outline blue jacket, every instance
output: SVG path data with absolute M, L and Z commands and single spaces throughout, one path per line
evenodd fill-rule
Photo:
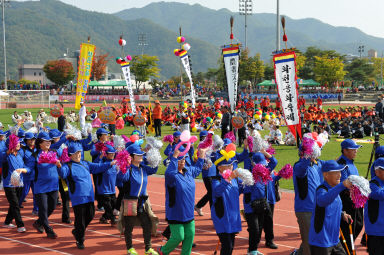
M 171 223 L 184 223 L 194 220 L 195 190 L 195 178 L 201 173 L 204 162 L 204 159 L 198 159 L 194 166 L 185 166 L 185 171 L 182 175 L 178 170 L 178 160 L 172 156 L 170 163 L 165 172 L 166 200 L 166 216 L 167 220 Z
M 364 218 L 365 230 L 368 235 L 379 236 L 384 236 L 384 182 L 376 176 L 372 179 L 377 183 L 371 182 L 370 183 L 371 193 L 369 197 L 369 200 L 366 204 L 364 208 Z M 370 214 L 374 217 L 376 216 L 373 216 L 375 213 L 377 218 L 375 222 L 371 222 Z M 377 185 L 378 182 L 379 186 Z M 376 219 L 371 219 L 374 220 Z
M 139 168 L 133 165 L 132 164 L 130 169 L 127 169 L 127 171 L 124 175 L 120 170 L 118 174 L 118 178 L 123 182 L 123 186 L 124 198 L 132 198 L 147 197 L 147 190 L 148 176 L 156 173 L 158 168 L 152 168 L 142 163 Z M 142 202 L 137 206 L 142 206 L 146 200 L 142 200 Z M 141 186 L 141 191 L 139 190 Z
M 3 186 L 6 187 L 13 187 L 10 182 L 12 173 L 13 173 L 15 169 L 24 168 L 26 168 L 28 172 L 30 171 L 24 164 L 22 153 L 19 151 L 16 156 L 13 154 L 6 155 L 6 152 L 2 152 L 1 155 L 2 160 L 1 161 L 7 164 L 8 164 L 8 169 L 3 169 L 3 171 L 8 171 L 7 176 L 3 181 Z M 21 181 L 23 181 L 23 174 L 21 174 L 20 177 Z
M 331 247 L 337 245 L 339 242 L 339 235 L 340 223 L 342 211 L 342 202 L 339 193 L 345 189 L 343 183 L 340 183 L 336 186 L 332 188 L 328 183 L 324 182 L 323 181 L 323 185 L 329 190 L 319 187 L 316 192 L 316 205 L 313 211 L 311 219 L 309 237 L 309 244 L 320 247 Z M 316 226 L 320 227 L 318 233 L 314 230 Z M 324 224 L 319 223 L 319 218 L 323 218 L 323 223 Z M 314 217 L 318 217 L 316 221 Z M 323 217 L 321 215 L 323 210 Z M 315 227 L 315 222 L 317 223 Z
M 96 183 L 97 187 L 96 189 L 97 193 L 102 195 L 107 194 L 115 194 L 116 192 L 116 186 L 115 188 L 116 182 L 117 172 L 116 165 L 110 167 L 107 171 L 102 172 L 101 182 L 99 186 L 99 182 Z M 104 158 L 103 163 L 109 163 L 112 161 Z
M 20 150 L 22 156 L 24 161 L 25 166 L 29 169 L 28 173 L 23 173 L 23 179 L 26 181 L 33 181 L 35 177 L 35 170 L 36 162 L 36 158 L 34 154 L 37 151 L 36 148 L 35 148 L 31 150 L 27 145 L 25 148 Z
M 71 140 L 67 140 L 65 144 L 66 144 L 68 148 L 72 143 L 80 143 L 83 149 L 83 151 L 81 153 L 81 159 L 83 162 L 84 158 L 84 151 L 88 151 L 92 149 L 93 148 L 93 144 L 91 134 L 89 134 L 89 136 L 87 138 L 80 140 L 75 141 Z
M 241 231 L 241 221 L 240 214 L 239 197 L 240 191 L 238 178 L 231 180 L 231 184 L 220 176 L 216 176 L 212 181 L 212 196 L 213 204 L 211 208 L 211 217 L 214 224 L 215 229 L 217 234 L 224 233 L 237 233 Z
M 59 141 L 55 143 L 52 143 L 50 147 L 51 150 L 57 150 L 62 146 L 60 145 L 64 144 L 67 140 L 65 135 L 63 135 L 61 136 Z
M 263 199 L 267 199 L 267 194 L 265 193 L 266 187 L 266 185 L 261 181 L 255 181 L 255 184 L 251 186 L 244 186 L 243 190 L 244 194 L 243 198 L 244 210 L 245 213 L 253 213 L 254 210 L 253 210 L 251 206 L 251 202 L 256 200 Z M 277 165 L 277 161 L 275 157 L 271 157 L 267 167 L 271 172 Z M 244 161 L 247 162 L 247 166 L 251 166 L 253 164 L 249 163 L 250 161 L 250 157 L 246 157 L 248 158 Z M 251 171 L 253 170 L 247 169 Z
M 296 162 L 293 168 L 293 181 L 295 193 L 295 212 L 312 212 L 315 206 L 315 195 L 317 187 L 323 182 L 323 176 L 321 170 L 322 160 L 317 160 L 317 164 L 310 161 L 310 159 L 300 158 L 298 162 Z
M 90 154 L 92 158 L 92 162 L 95 163 L 97 163 L 103 160 L 100 158 L 101 152 L 97 151 L 96 148 L 95 144 L 92 144 L 92 148 L 91 149 Z
M 90 163 L 86 161 L 82 161 L 78 163 L 71 161 L 71 169 L 69 168 L 68 163 L 63 165 L 62 167 L 58 169 L 59 175 L 64 179 L 66 179 L 69 190 L 69 194 L 72 206 L 88 203 L 94 201 L 94 192 L 90 173 L 102 173 L 110 168 L 110 162 L 97 164 L 93 163 Z M 72 184 L 74 184 L 75 190 L 70 189 Z
M 275 204 L 276 202 L 275 187 L 275 183 L 281 179 L 282 178 L 273 171 L 271 173 L 272 181 L 269 181 L 267 185 L 267 200 L 269 204 Z
M 7 149 L 5 142 L 5 140 L 1 140 L 0 143 L 0 152 L 5 152 Z
M 203 169 L 202 174 L 202 178 L 212 177 L 217 175 L 217 171 L 216 167 L 213 163 L 213 161 L 211 166 L 212 167 L 210 167 L 207 169 Z
M 348 178 L 348 176 L 353 175 L 359 175 L 359 174 L 358 170 L 354 164 L 354 161 L 347 158 L 343 155 L 341 155 L 338 160 L 337 162 L 342 165 L 347 165 L 348 167 L 341 171 L 341 177 L 340 182 L 342 182 Z
M 35 170 L 37 171 L 36 174 L 37 179 L 34 183 L 35 187 L 35 194 L 48 193 L 46 192 L 57 191 L 59 188 L 59 177 L 57 167 L 55 164 L 46 163 L 38 164 L 36 161 L 36 166 Z M 41 153 L 39 150 L 37 158 L 38 159 Z

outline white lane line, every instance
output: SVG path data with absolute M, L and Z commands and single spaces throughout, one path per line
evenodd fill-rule
M 29 243 L 17 240 L 14 239 L 1 236 L 0 235 L 0 239 L 5 239 L 5 240 L 18 243 L 33 247 L 45 250 L 51 252 L 60 253 L 58 254 L 73 255 L 70 253 L 68 253 L 53 249 L 48 248 L 41 246 Z

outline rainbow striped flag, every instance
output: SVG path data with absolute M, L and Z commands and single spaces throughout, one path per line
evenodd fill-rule
M 296 60 L 295 59 L 295 54 L 288 54 L 286 55 L 278 56 L 274 58 L 275 64 L 288 62 Z
M 231 45 L 229 46 L 223 46 L 226 47 L 222 49 L 223 56 L 225 57 L 238 56 L 240 52 L 239 47 L 240 46 L 235 46 Z

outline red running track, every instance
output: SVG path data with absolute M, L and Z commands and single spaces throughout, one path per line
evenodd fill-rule
M 71 231 L 74 224 L 61 224 L 61 208 L 59 205 L 49 219 L 58 237 L 56 240 L 47 239 L 45 235 L 37 233 L 32 224 L 37 217 L 32 214 L 32 197 L 30 192 L 28 201 L 24 203 L 24 207 L 21 211 L 27 232 L 22 234 L 17 233 L 16 229 L 7 229 L 0 227 L 0 254 L 104 254 L 126 254 L 126 251 L 124 239 L 120 237 L 118 230 L 108 225 L 102 225 L 98 221 L 102 214 L 101 212 L 96 212 L 95 218 L 88 227 L 85 238 L 85 250 L 77 250 Z M 262 253 L 274 255 L 283 254 L 289 254 L 292 250 L 300 245 L 300 238 L 299 231 L 295 215 L 293 209 L 294 194 L 290 192 L 283 192 L 281 201 L 276 204 L 274 219 L 275 242 L 279 247 L 277 250 L 265 249 L 263 236 L 259 249 Z M 192 254 L 199 254 L 212 255 L 218 242 L 218 238 L 215 232 L 210 216 L 210 211 L 208 205 L 203 208 L 204 216 L 195 216 L 196 228 L 195 243 L 198 245 L 193 250 Z M 156 176 L 150 176 L 149 181 L 148 192 L 154 212 L 159 217 L 160 221 L 158 231 L 163 231 L 166 226 L 165 217 L 165 197 L 164 178 Z M 242 221 L 242 230 L 236 238 L 235 245 L 234 255 L 246 254 L 248 246 L 248 235 L 246 222 Z M 144 246 L 141 227 L 135 227 L 133 234 L 133 244 L 139 254 L 144 254 Z M 8 205 L 3 190 L 0 193 L 0 225 L 2 225 L 8 209 Z M 202 197 L 205 193 L 205 189 L 202 181 L 196 181 L 196 201 Z M 153 237 L 152 242 L 153 247 L 156 248 L 161 245 L 165 244 L 160 234 L 156 237 Z M 360 245 L 357 245 L 358 250 L 358 254 L 367 254 Z M 181 254 L 179 249 L 171 254 Z M 71 219 L 74 220 L 73 212 L 71 210 Z M 360 244 L 360 238 L 355 242 Z

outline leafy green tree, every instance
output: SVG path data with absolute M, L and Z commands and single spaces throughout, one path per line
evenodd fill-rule
M 150 56 L 145 54 L 143 55 L 139 55 L 134 57 L 131 62 L 131 70 L 134 75 L 135 75 L 136 83 L 136 89 L 139 89 L 142 84 L 147 81 L 151 78 L 160 78 L 159 74 L 160 70 L 158 67 L 158 63 L 159 59 L 157 56 Z
M 315 65 L 313 70 L 316 75 L 316 80 L 322 84 L 323 85 L 333 86 L 334 82 L 338 81 L 343 80 L 346 73 L 344 70 L 344 65 L 341 59 L 337 58 L 337 57 L 332 59 L 330 58 L 326 55 L 322 56 L 315 56 Z
M 50 60 L 44 65 L 43 70 L 45 73 L 48 79 L 55 83 L 57 85 L 62 86 L 68 84 L 75 76 L 74 70 L 72 65 L 73 64 L 65 60 Z
M 265 68 L 264 63 L 260 58 L 260 54 L 256 54 L 253 58 L 248 56 L 250 50 L 246 49 L 241 52 L 241 53 L 239 61 L 239 82 L 242 82 L 251 81 L 252 85 L 258 82 L 263 78 L 264 78 L 264 74 Z
M 375 69 L 373 65 L 369 63 L 368 59 L 364 59 L 356 58 L 350 64 L 346 66 L 346 70 L 348 71 L 348 78 L 358 83 L 359 84 L 366 84 L 370 82 L 370 78 L 373 79 L 375 78 Z

